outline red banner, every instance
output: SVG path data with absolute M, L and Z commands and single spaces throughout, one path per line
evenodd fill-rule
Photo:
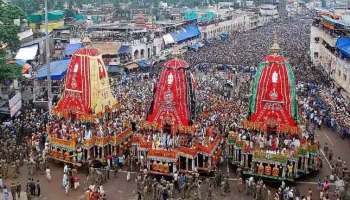
M 291 110 L 291 104 L 290 87 L 287 68 L 284 63 L 285 62 L 285 58 L 278 56 L 271 55 L 266 57 L 267 64 L 262 71 L 257 87 L 256 104 L 256 110 L 250 118 L 250 122 L 255 122 L 254 126 L 258 126 L 257 128 L 264 130 L 268 127 L 275 128 L 279 129 L 280 131 L 285 130 L 291 127 L 295 128 L 296 124 L 291 115 L 290 116 Z M 260 125 L 263 124 L 263 127 Z
M 155 122 L 161 127 L 166 124 L 170 125 L 174 127 L 184 126 L 188 126 L 189 124 L 190 115 L 188 107 L 188 92 L 185 70 L 184 68 L 177 66 L 168 67 L 162 71 L 154 96 L 154 100 L 153 107 L 150 114 L 147 118 L 147 121 L 151 123 Z

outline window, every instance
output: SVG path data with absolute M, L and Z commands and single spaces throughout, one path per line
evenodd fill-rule
M 314 39 L 316 44 L 317 43 L 318 43 L 320 39 L 319 37 L 315 37 Z
M 314 58 L 318 58 L 319 55 L 318 52 L 314 52 Z
M 344 72 L 343 77 L 344 81 L 348 80 L 347 79 L 347 76 Z

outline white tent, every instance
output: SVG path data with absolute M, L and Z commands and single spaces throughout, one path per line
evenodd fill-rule
M 175 41 L 173 37 L 172 38 L 171 34 L 168 33 L 168 34 L 163 35 L 163 38 L 165 45 L 170 44 L 176 43 L 175 42 Z
M 38 52 L 38 48 L 39 48 L 38 44 L 35 44 L 25 47 L 20 48 L 16 55 L 15 59 L 18 60 L 23 60 L 27 61 L 30 60 L 34 60 Z

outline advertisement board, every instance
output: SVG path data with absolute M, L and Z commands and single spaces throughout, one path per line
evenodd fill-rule
M 11 117 L 15 116 L 17 112 L 21 109 L 22 105 L 22 100 L 21 93 L 18 93 L 10 99 L 9 102 L 10 115 Z

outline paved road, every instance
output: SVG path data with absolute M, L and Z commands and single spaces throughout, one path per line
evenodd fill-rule
M 316 138 L 320 141 L 321 141 L 321 145 L 324 145 L 326 141 L 327 142 L 330 148 L 333 149 L 334 155 L 334 159 L 337 159 L 338 156 L 340 156 L 342 160 L 346 161 L 347 164 L 350 164 L 350 140 L 348 139 L 342 139 L 338 134 L 327 128 L 324 128 L 319 131 Z
M 42 197 L 39 199 L 46 200 L 76 200 L 85 199 L 83 187 L 75 191 L 71 191 L 68 196 L 64 194 L 63 188 L 61 186 L 63 171 L 63 165 L 51 163 L 52 175 L 53 179 L 50 183 L 46 180 L 44 175 L 38 174 L 34 176 L 34 179 L 40 179 L 42 190 Z M 117 178 L 113 178 L 107 183 L 104 186 L 108 199 L 115 200 L 132 200 L 137 199 L 135 192 L 136 185 L 133 181 L 127 182 L 125 173 L 119 173 Z M 338 135 L 327 129 L 323 129 L 317 132 L 317 139 L 321 142 L 322 146 L 326 141 L 333 148 L 334 154 L 340 156 L 350 164 L 349 144 L 349 140 L 342 140 Z M 296 187 L 299 189 L 302 194 L 306 194 L 307 190 L 311 188 L 314 194 L 318 194 L 316 182 L 317 183 L 318 176 L 324 177 L 329 174 L 330 170 L 329 165 L 325 161 L 324 167 L 318 175 L 313 177 L 307 178 L 297 183 Z M 239 199 L 250 199 L 252 198 L 242 193 L 238 193 L 237 188 L 237 179 L 233 177 L 231 180 L 231 193 L 224 196 L 220 196 L 219 192 L 215 192 L 215 199 Z M 25 166 L 21 170 L 22 176 L 15 181 L 20 181 L 22 185 L 23 190 L 27 179 L 26 170 Z M 207 197 L 207 185 L 202 185 L 202 197 Z M 81 183 L 85 180 L 85 175 L 80 173 Z M 14 180 L 7 180 L 8 185 Z M 24 192 L 21 197 L 25 197 Z M 25 200 L 27 198 L 21 198 L 21 200 Z
M 331 129 L 325 128 L 320 129 L 322 130 L 316 130 L 316 133 L 315 138 L 320 142 L 321 146 L 321 151 L 323 162 L 323 167 L 318 174 L 312 177 L 305 178 L 305 180 L 299 181 L 297 185 L 297 188 L 302 192 L 300 193 L 306 194 L 306 193 L 309 187 L 313 190 L 313 194 L 318 194 L 317 188 L 317 184 L 318 178 L 323 178 L 326 176 L 330 175 L 331 171 L 331 162 L 327 159 L 326 159 L 323 151 L 323 147 L 327 142 L 328 144 L 330 149 L 332 149 L 334 153 L 333 160 L 334 160 L 339 156 L 345 161 L 349 164 L 350 164 L 350 140 L 346 139 L 345 140 L 340 137 L 335 131 L 334 133 Z M 334 185 L 331 189 L 333 188 L 334 190 Z
M 52 176 L 52 181 L 48 182 L 45 175 L 38 173 L 34 175 L 34 180 L 39 179 L 41 184 L 41 189 L 42 195 L 39 200 L 85 200 L 84 190 L 82 186 L 76 190 L 72 191 L 66 196 L 61 185 L 62 184 L 63 170 L 63 164 L 50 164 Z M 115 200 L 131 200 L 136 199 L 135 189 L 136 185 L 133 181 L 127 182 L 126 179 L 125 173 L 119 173 L 116 178 L 111 179 L 109 182 L 104 185 L 104 189 L 106 192 L 108 199 Z M 22 185 L 22 190 L 26 189 L 25 188 L 26 182 L 28 178 L 27 174 L 27 170 L 25 166 L 21 168 L 21 176 L 16 179 L 6 179 L 5 184 L 17 183 L 19 181 Z M 85 180 L 86 176 L 81 173 L 79 175 L 81 180 L 80 182 L 82 185 Z M 26 199 L 25 195 L 21 195 L 23 200 Z M 0 200 L 2 198 L 0 194 Z

